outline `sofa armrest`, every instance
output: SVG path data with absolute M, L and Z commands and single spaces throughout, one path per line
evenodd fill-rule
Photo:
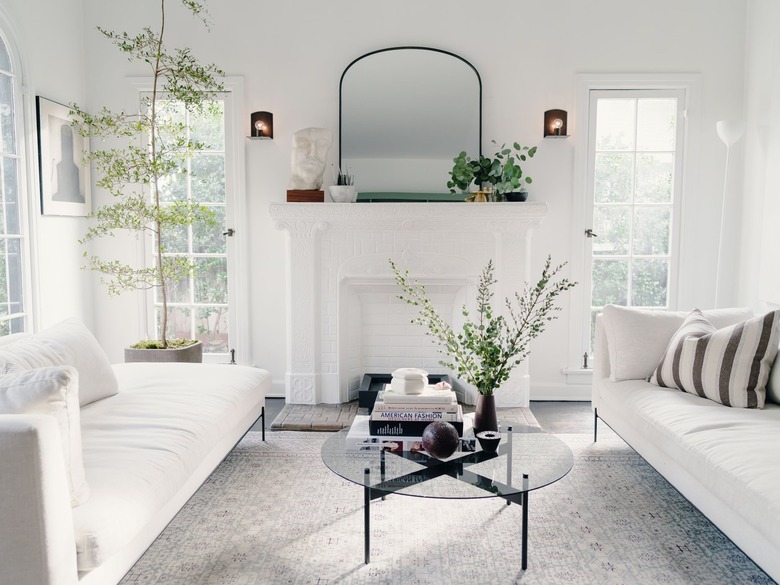
M 603 379 L 610 377 L 610 366 L 608 346 L 602 313 L 596 315 L 595 324 L 594 357 L 593 363 L 592 386 L 592 395 L 591 400 L 593 408 L 598 408 L 598 403 L 599 387 Z
M 59 430 L 54 416 L 32 415 L 0 415 L 0 522 L 0 565 L 2 572 L 1 581 L 18 585 L 75 585 L 78 581 L 74 532 L 68 485 Z

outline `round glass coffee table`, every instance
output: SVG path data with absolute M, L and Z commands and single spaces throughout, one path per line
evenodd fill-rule
M 522 506 L 522 543 L 521 566 L 524 571 L 527 567 L 528 512 L 529 492 L 550 485 L 565 476 L 573 467 L 573 455 L 571 449 L 559 439 L 536 428 L 515 426 L 506 428 L 497 452 L 483 451 L 477 443 L 473 451 L 460 451 L 445 460 L 434 459 L 424 452 L 406 451 L 393 451 L 370 446 L 348 448 L 347 436 L 349 429 L 342 430 L 326 440 L 321 451 L 323 461 L 328 468 L 339 476 L 364 488 L 364 556 L 366 565 L 370 560 L 370 502 L 390 494 L 427 498 L 464 499 L 499 497 Z

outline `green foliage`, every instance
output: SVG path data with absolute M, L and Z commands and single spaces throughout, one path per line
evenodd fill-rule
M 500 194 L 521 190 L 525 184 L 533 183 L 531 177 L 524 176 L 520 163 L 536 155 L 537 147 L 520 146 L 516 141 L 510 148 L 503 144 L 496 152 L 492 158 L 481 155 L 478 160 L 471 159 L 464 150 L 453 159 L 454 165 L 450 173 L 451 179 L 446 185 L 453 194 L 458 190 L 467 190 L 472 183 L 481 188 L 489 188 Z M 496 145 L 495 141 L 491 142 Z
M 408 271 L 401 272 L 391 259 L 390 263 L 397 283 L 403 290 L 400 299 L 418 308 L 419 314 L 412 322 L 426 327 L 428 335 L 439 345 L 439 351 L 449 359 L 440 361 L 441 365 L 457 372 L 458 377 L 475 386 L 481 394 L 490 395 L 508 379 L 513 368 L 521 363 L 530 352 L 529 342 L 543 332 L 547 323 L 557 318 L 555 302 L 558 295 L 578 284 L 565 278 L 554 279 L 565 264 L 552 267 L 549 255 L 540 278 L 534 286 L 526 285 L 522 293 L 515 292 L 513 300 L 505 299 L 506 316 L 495 314 L 492 306 L 494 277 L 492 259 L 480 275 L 477 292 L 477 312 L 474 319 L 465 305 L 461 311 L 466 321 L 458 334 L 439 314 L 427 296 L 424 286 L 409 279 Z
M 194 270 L 186 258 L 166 255 L 166 243 L 177 239 L 175 234 L 188 226 L 215 225 L 215 215 L 208 207 L 192 201 L 174 200 L 166 196 L 167 188 L 186 174 L 186 162 L 207 145 L 188 135 L 184 122 L 183 109 L 195 117 L 219 106 L 213 101 L 224 88 L 220 80 L 224 73 L 213 64 L 201 65 L 188 48 L 168 49 L 164 43 L 165 21 L 165 0 L 160 0 L 161 20 L 158 31 L 145 26 L 137 35 L 98 28 L 101 33 L 133 62 L 147 63 L 152 79 L 152 95 L 143 99 L 140 112 L 112 111 L 104 107 L 96 114 L 91 114 L 71 103 L 71 113 L 83 136 L 111 142 L 103 148 L 94 148 L 85 161 L 94 165 L 99 177 L 96 184 L 114 197 L 114 202 L 102 207 L 91 215 L 96 221 L 80 242 L 86 244 L 94 239 L 114 236 L 117 230 L 135 232 L 137 238 L 149 233 L 155 243 L 156 262 L 153 266 L 139 268 L 84 253 L 88 268 L 102 272 L 101 280 L 112 295 L 131 290 L 159 289 L 162 306 L 162 346 L 167 347 L 168 288 Z M 181 0 L 181 4 L 208 27 L 205 3 L 195 0 Z
M 134 349 L 178 349 L 191 346 L 198 342 L 197 340 L 185 339 L 167 339 L 167 346 L 164 346 L 161 340 L 143 340 L 131 346 Z

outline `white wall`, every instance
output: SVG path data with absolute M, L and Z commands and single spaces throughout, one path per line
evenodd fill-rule
M 38 176 L 35 112 L 35 96 L 39 95 L 64 104 L 84 99 L 85 69 L 82 39 L 83 35 L 82 0 L 49 0 L 32 2 L 28 0 L 3 0 L 0 10 L 0 18 L 22 60 L 22 80 L 25 92 L 23 99 L 23 113 L 28 131 L 24 137 L 29 164 L 27 180 L 31 201 L 30 216 L 33 226 L 34 243 L 37 265 L 34 269 L 38 292 L 36 322 L 39 327 L 45 327 L 69 316 L 78 317 L 91 326 L 93 322 L 92 303 L 92 276 L 81 268 L 81 250 L 76 243 L 86 228 L 84 218 L 41 216 Z
M 656 0 L 652 2 L 557 0 L 543 2 L 440 0 L 400 0 L 384 3 L 335 0 L 328 2 L 263 2 L 236 0 L 210 3 L 213 22 L 211 35 L 197 30 L 189 18 L 171 20 L 168 32 L 171 43 L 191 45 L 202 59 L 216 62 L 231 75 L 245 76 L 247 113 L 263 109 L 274 113 L 275 140 L 246 143 L 247 192 L 252 272 L 251 293 L 254 363 L 270 370 L 279 383 L 285 374 L 284 239 L 268 218 L 267 203 L 285 200 L 292 132 L 307 126 L 323 126 L 338 131 L 338 81 L 343 70 L 353 59 L 371 50 L 389 46 L 422 45 L 449 50 L 469 60 L 480 72 L 483 83 L 483 150 L 489 150 L 491 140 L 540 146 L 528 170 L 534 179 L 530 199 L 549 203 L 550 212 L 535 240 L 533 259 L 538 270 L 548 252 L 561 262 L 571 254 L 574 145 L 572 140 L 542 141 L 543 111 L 554 107 L 569 110 L 569 134 L 578 133 L 578 112 L 574 112 L 574 76 L 579 73 L 699 73 L 702 81 L 699 156 L 690 169 L 697 189 L 685 194 L 680 307 L 710 306 L 714 299 L 715 260 L 724 150 L 715 133 L 715 121 L 742 113 L 746 0 L 713 3 L 709 0 Z M 113 51 L 93 30 L 96 24 L 130 32 L 157 19 L 156 1 L 84 0 L 88 100 L 92 106 L 120 104 L 130 90 L 124 77 L 146 73 Z M 568 345 L 567 300 L 561 316 L 535 345 L 531 372 L 534 388 L 559 389 L 564 381 Z M 120 348 L 138 334 L 137 302 L 133 299 L 108 300 L 99 292 L 95 295 L 98 332 L 113 359 L 120 359 Z M 329 156 L 335 164 L 338 150 L 335 143 Z M 735 273 L 732 259 L 727 274 Z
M 746 122 L 746 131 L 742 143 L 745 160 L 744 185 L 733 194 L 742 210 L 742 218 L 739 283 L 739 303 L 761 311 L 780 306 L 780 282 L 778 264 L 780 257 L 780 169 L 780 39 L 777 32 L 780 21 L 780 4 L 772 0 L 749 0 L 746 66 L 746 96 L 744 118 Z

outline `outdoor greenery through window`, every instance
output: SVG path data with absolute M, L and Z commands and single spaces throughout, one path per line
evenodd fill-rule
M 182 279 L 171 287 L 168 303 L 168 333 L 170 337 L 197 339 L 203 341 L 205 353 L 228 353 L 228 309 L 227 246 L 224 233 L 226 222 L 225 134 L 225 110 L 223 101 L 216 101 L 197 113 L 188 113 L 181 103 L 168 101 L 163 104 L 164 112 L 172 117 L 175 122 L 184 124 L 192 140 L 203 144 L 204 148 L 186 161 L 186 169 L 165 177 L 161 183 L 161 199 L 168 204 L 178 200 L 188 200 L 205 205 L 215 214 L 216 222 L 213 226 L 188 226 L 166 236 L 163 242 L 164 255 L 184 256 L 192 262 L 195 271 L 187 278 Z M 155 290 L 155 332 L 159 337 L 161 305 L 159 290 Z
M 24 299 L 24 256 L 25 246 L 22 222 L 20 183 L 20 170 L 21 164 L 16 133 L 15 80 L 12 63 L 8 49 L 0 37 L 0 187 L 2 198 L 0 225 L 0 336 L 25 331 L 27 327 L 27 317 Z
M 672 242 L 675 196 L 675 177 L 678 158 L 678 97 L 620 97 L 598 97 L 590 104 L 596 108 L 595 128 L 591 137 L 593 232 L 592 245 L 591 350 L 593 346 L 593 322 L 597 313 L 607 304 L 656 309 L 669 309 L 673 254 Z

